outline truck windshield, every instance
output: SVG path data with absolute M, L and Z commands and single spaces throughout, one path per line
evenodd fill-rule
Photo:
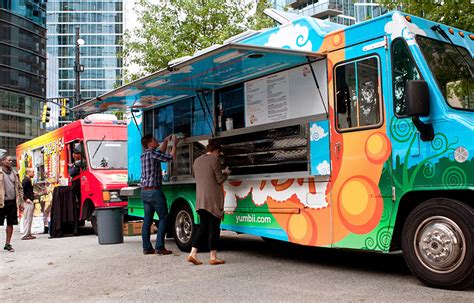
M 425 58 L 431 70 L 437 81 L 441 91 L 450 106 L 454 108 L 469 110 L 474 110 L 474 81 L 471 73 L 474 69 L 474 64 L 472 56 L 465 48 L 436 40 L 418 35 L 416 39 Z
M 127 169 L 127 142 L 123 141 L 99 141 L 87 141 L 87 147 L 90 158 L 90 166 L 94 169 Z

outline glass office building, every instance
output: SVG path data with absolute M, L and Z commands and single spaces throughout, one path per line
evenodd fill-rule
M 48 52 L 57 57 L 59 73 L 58 80 L 58 88 L 60 97 L 73 97 L 75 93 L 75 75 L 74 71 L 76 39 L 75 34 L 75 28 L 80 27 L 80 38 L 86 42 L 80 48 L 80 60 L 85 69 L 81 74 L 81 79 L 80 83 L 82 100 L 90 99 L 105 93 L 113 89 L 118 85 L 122 85 L 122 59 L 118 57 L 122 49 L 121 43 L 124 29 L 124 13 L 123 0 L 72 0 L 68 1 L 62 0 L 49 0 L 47 4 Z
M 301 15 L 315 17 L 321 19 L 328 19 L 333 22 L 345 25 L 350 25 L 376 17 L 386 12 L 380 5 L 378 5 L 376 0 L 273 0 L 273 6 L 277 9 L 282 6 L 282 2 L 285 2 L 289 12 L 297 13 Z
M 0 0 L 0 148 L 6 149 L 9 155 L 15 156 L 16 146 L 41 134 L 40 119 L 40 107 L 46 99 L 46 0 Z

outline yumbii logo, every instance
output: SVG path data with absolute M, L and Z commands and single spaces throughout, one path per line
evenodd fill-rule
M 236 218 L 236 223 L 242 223 L 240 222 L 250 223 L 272 224 L 272 218 L 270 217 L 262 216 L 258 216 L 258 217 L 254 214 L 248 214 L 246 215 L 238 215 L 234 218 Z

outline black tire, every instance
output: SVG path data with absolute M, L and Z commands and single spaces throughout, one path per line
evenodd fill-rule
M 97 221 L 97 217 L 95 215 L 91 215 L 90 220 L 93 230 L 94 234 L 97 235 L 98 235 Z
M 441 198 L 435 198 L 422 203 L 411 212 L 405 222 L 402 233 L 402 247 L 405 260 L 412 273 L 425 284 L 431 287 L 450 289 L 465 289 L 474 284 L 474 212 L 472 208 L 465 204 L 456 200 Z
M 194 223 L 193 214 L 191 209 L 187 203 L 180 203 L 177 208 L 173 211 L 172 216 L 172 231 L 176 244 L 181 251 L 188 252 L 192 249 L 192 242 L 195 236 L 197 231 L 197 227 Z

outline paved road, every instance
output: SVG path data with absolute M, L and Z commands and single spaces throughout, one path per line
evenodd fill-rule
M 141 255 L 141 237 L 126 237 L 124 244 L 110 245 L 99 245 L 95 235 L 49 239 L 45 235 L 39 235 L 37 240 L 20 241 L 16 232 L 14 241 L 15 253 L 0 252 L 0 302 L 31 301 L 41 302 L 45 301 L 64 302 L 71 301 L 100 302 L 151 301 L 168 302 L 172 301 L 197 302 L 300 301 L 309 302 L 363 301 L 404 302 L 408 301 L 425 302 L 474 302 L 474 290 L 460 292 L 434 289 L 423 286 L 410 274 L 401 255 L 384 255 L 283 245 L 269 245 L 256 237 L 224 233 L 221 240 L 222 250 L 220 254 L 228 263 L 221 266 L 193 266 L 185 261 L 186 254 L 178 251 L 172 239 L 167 240 L 167 247 L 175 252 L 170 256 Z M 0 243 L 5 243 L 3 227 L 0 231 Z M 209 255 L 201 253 L 200 258 L 204 259 Z

